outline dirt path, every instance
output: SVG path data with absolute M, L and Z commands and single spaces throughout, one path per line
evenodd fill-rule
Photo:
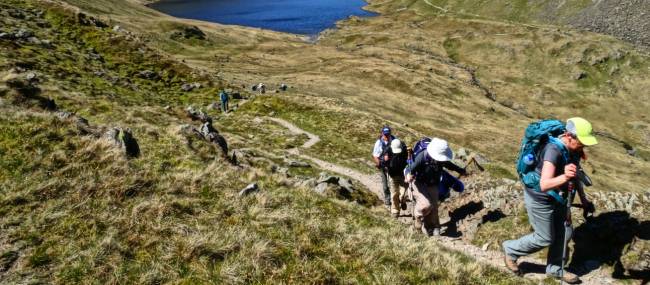
M 285 127 L 295 134 L 306 134 L 310 139 L 299 148 L 290 149 L 289 152 L 313 163 L 321 168 L 358 181 L 381 198 L 383 197 L 383 191 L 381 185 L 381 179 L 378 174 L 372 175 L 364 174 L 356 170 L 345 167 L 300 153 L 300 149 L 307 149 L 321 140 L 317 135 L 305 131 L 285 120 L 278 118 L 267 117 L 267 119 Z M 468 243 L 460 238 L 442 236 L 436 239 L 446 247 L 463 253 L 482 263 L 489 264 L 503 271 L 507 271 L 503 264 L 503 255 L 500 251 L 490 250 L 490 248 L 499 248 L 498 244 L 490 244 L 484 249 Z M 544 266 L 545 262 L 541 260 L 529 257 L 520 258 L 520 266 L 525 273 L 524 277 L 532 280 L 536 280 L 540 281 L 546 278 Z M 585 275 L 581 276 L 582 284 L 592 285 L 605 284 L 621 284 L 610 277 L 600 268 Z M 412 223 L 412 218 L 410 214 L 400 216 L 399 221 L 410 226 Z M 441 224 L 445 224 L 448 220 L 441 219 Z M 411 213 L 409 202 L 409 208 L 404 212 Z
M 267 117 L 265 118 L 281 125 L 282 126 L 286 128 L 291 132 L 298 135 L 303 134 L 307 135 L 309 139 L 308 141 L 304 143 L 301 147 L 306 149 L 311 147 L 320 141 L 320 139 L 318 136 L 311 133 L 305 131 L 301 129 L 289 122 L 285 120 L 278 118 L 271 117 Z

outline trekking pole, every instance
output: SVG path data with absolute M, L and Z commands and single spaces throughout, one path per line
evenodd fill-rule
M 413 192 L 413 182 L 409 182 L 409 184 L 408 193 L 411 206 L 411 212 L 412 220 L 415 220 L 415 200 Z
M 463 169 L 466 171 L 469 166 L 473 163 L 475 164 L 479 171 L 481 171 L 481 172 L 485 171 L 484 167 L 479 164 L 475 157 L 476 156 L 471 156 L 467 163 Z M 458 179 L 461 178 L 462 175 L 459 174 L 457 177 Z
M 567 258 L 568 244 L 567 234 L 568 230 L 571 225 L 570 221 L 571 219 L 571 208 L 572 204 L 571 203 L 574 197 L 575 193 L 575 189 L 573 181 L 569 181 L 568 186 L 568 195 L 566 203 L 567 211 L 567 215 L 566 219 L 564 223 L 563 249 L 561 265 L 560 272 L 560 285 L 563 285 L 564 281 L 564 270 L 565 262 Z

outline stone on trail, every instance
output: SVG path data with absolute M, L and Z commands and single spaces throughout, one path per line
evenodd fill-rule
M 158 78 L 158 74 L 155 72 L 151 70 L 143 70 L 138 73 L 138 77 L 145 79 L 152 80 Z
M 354 187 L 351 180 L 347 178 L 340 178 L 338 182 L 339 186 L 340 186 L 345 189 L 349 192 L 354 192 Z
M 124 151 L 124 152 L 128 158 L 138 157 L 140 153 L 140 149 L 136 139 L 134 137 L 129 129 L 115 128 L 110 128 L 105 134 L 105 138 L 111 143 L 118 148 Z
M 4 32 L 0 32 L 0 39 L 7 40 L 11 40 L 15 39 L 14 35 L 13 34 Z
M 303 168 L 308 168 L 312 166 L 310 164 L 305 162 L 299 161 L 290 160 L 288 163 L 289 168 L 290 167 Z
M 201 88 L 203 86 L 199 83 L 195 83 L 197 82 L 193 83 L 186 83 L 181 85 L 181 90 L 187 92 L 189 92 L 195 89 Z
M 57 111 L 55 114 L 58 118 L 62 120 L 66 120 L 72 117 L 74 114 L 70 112 L 64 111 Z
M 34 35 L 32 31 L 25 29 L 19 29 L 14 35 L 15 38 L 20 39 L 27 39 L 33 36 Z
M 583 79 L 587 77 L 587 73 L 584 71 L 578 71 L 571 75 L 571 79 L 575 80 L 579 80 Z
M 317 182 L 320 184 L 321 183 L 338 184 L 339 182 L 339 177 L 329 175 L 326 173 L 321 173 L 319 178 Z
M 328 188 L 332 187 L 332 185 L 330 185 L 327 183 L 319 183 L 313 190 L 319 194 L 324 195 L 328 192 Z
M 193 120 L 198 120 L 202 122 L 212 122 L 212 118 L 200 110 L 195 109 L 193 106 L 188 106 L 186 109 L 187 115 Z
M 239 192 L 239 195 L 240 197 L 248 195 L 259 191 L 259 188 L 257 184 L 256 183 L 252 183 L 250 184 Z

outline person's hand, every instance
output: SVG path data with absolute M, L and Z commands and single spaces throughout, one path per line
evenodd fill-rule
M 409 173 L 409 174 L 406 175 L 405 181 L 406 183 L 410 183 L 414 181 L 414 177 L 413 175 Z
M 564 167 L 564 176 L 568 179 L 566 180 L 570 180 L 576 177 L 577 173 L 577 166 L 574 164 L 569 164 Z
M 459 172 L 460 176 L 463 177 L 467 176 L 468 174 L 466 170 L 467 169 L 461 169 Z

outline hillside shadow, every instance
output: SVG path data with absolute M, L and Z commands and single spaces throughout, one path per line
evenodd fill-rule
M 599 268 L 603 265 L 608 265 L 613 267 L 612 277 L 618 279 L 631 279 L 640 280 L 642 284 L 647 284 L 650 280 L 650 271 L 646 270 L 626 270 L 623 265 L 621 259 L 629 245 L 634 241 L 639 239 L 644 240 L 650 240 L 650 221 L 639 222 L 624 211 L 613 211 L 600 214 L 595 217 L 591 217 L 587 218 L 586 222 L 575 228 L 573 237 L 574 243 L 574 250 L 569 267 L 573 269 L 578 275 L 584 275 Z

